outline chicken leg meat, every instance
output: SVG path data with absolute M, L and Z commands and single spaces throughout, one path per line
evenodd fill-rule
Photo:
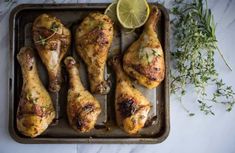
M 129 134 L 135 134 L 143 128 L 148 117 L 148 114 L 150 110 L 150 103 L 138 90 L 133 87 L 130 80 L 123 70 L 120 61 L 120 57 L 116 57 L 112 58 L 110 62 L 116 74 L 116 79 L 115 100 L 115 108 L 117 124 L 122 128 Z
M 160 17 L 161 13 L 159 9 L 155 6 L 152 6 L 150 17 L 144 26 L 144 28 L 143 32 L 138 40 L 133 43 L 127 50 L 124 54 L 123 63 L 123 67 L 125 72 L 131 77 L 137 80 L 139 84 L 151 89 L 152 88 L 156 87 L 161 83 L 164 78 L 165 74 L 165 70 L 164 55 L 158 36 L 155 30 L 156 29 L 156 25 Z
M 69 81 L 70 87 L 68 92 L 67 113 L 70 125 L 71 125 L 74 130 L 81 132 L 89 132 L 94 126 L 99 115 L 101 111 L 100 105 L 98 101 L 84 88 L 82 84 L 79 76 L 79 72 L 75 60 L 71 57 L 67 57 L 64 62 L 66 66 L 66 68 L 69 74 Z
M 55 113 L 52 101 L 48 93 L 44 87 L 38 75 L 34 54 L 31 48 L 29 48 L 23 47 L 20 51 L 17 56 L 17 58 L 21 66 L 22 73 L 23 79 L 23 84 L 21 94 L 17 111 L 17 127 L 20 132 L 26 136 L 33 137 L 35 137 L 39 135 L 46 130 L 49 125 L 55 117 Z
M 88 69 L 88 73 L 90 85 L 90 89 L 92 93 L 106 94 L 109 92 L 110 88 L 108 82 L 104 80 L 104 71 L 105 65 L 107 58 L 108 52 L 112 42 L 113 36 L 113 24 L 110 18 L 106 15 L 99 13 L 90 13 L 82 22 L 78 28 L 76 30 L 75 43 L 76 41 L 76 49 L 78 53 L 83 60 L 86 64 Z
M 60 90 L 61 80 L 61 70 L 60 63 L 65 54 L 70 46 L 71 40 L 71 35 L 69 30 L 62 24 L 60 20 L 55 17 L 47 15 L 48 14 L 42 14 L 36 18 L 33 24 L 33 38 L 36 49 L 37 49 L 38 53 L 47 69 L 49 77 L 49 90 L 53 92 L 57 92 Z

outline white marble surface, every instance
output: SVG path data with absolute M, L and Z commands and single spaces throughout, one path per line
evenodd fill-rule
M 111 153 L 109 152 L 118 153 L 138 153 L 142 152 L 149 153 L 211 153 L 235 153 L 235 124 L 234 120 L 235 116 L 235 109 L 229 113 L 225 112 L 222 107 L 217 107 L 216 116 L 204 116 L 198 111 L 196 105 L 192 107 L 190 102 L 194 100 L 191 95 L 186 97 L 184 100 L 186 105 L 191 108 L 197 115 L 193 117 L 188 117 L 178 102 L 172 96 L 171 99 L 170 113 L 171 115 L 171 128 L 169 137 L 162 144 L 150 145 L 95 145 L 73 144 L 69 145 L 57 144 L 47 144 L 39 145 L 33 144 L 29 145 L 16 143 L 10 136 L 8 132 L 8 112 L 7 89 L 7 73 L 8 69 L 7 67 L 8 63 L 7 63 L 9 51 L 8 23 L 10 10 L 20 3 L 70 3 L 78 1 L 60 0 L 56 1 L 52 0 L 47 0 L 41 1 L 37 0 L 33 1 L 27 0 L 17 1 L 9 5 L 4 4 L 4 0 L 0 0 L 0 71 L 0 133 L 0 153 L 21 153 L 36 152 L 51 153 L 56 152 L 85 153 L 102 152 Z M 233 66 L 234 71 L 230 72 L 224 65 L 220 58 L 216 54 L 216 66 L 222 78 L 229 84 L 233 85 L 233 89 L 235 90 L 235 60 L 232 59 L 235 57 L 234 43 L 235 45 L 235 0 L 209 0 L 209 6 L 212 10 L 215 16 L 215 20 L 217 23 L 217 30 L 216 32 L 219 43 L 219 47 L 223 52 L 229 63 Z M 78 2 L 110 2 L 113 0 L 82 0 Z M 171 2 L 166 0 L 165 4 L 168 8 Z M 160 0 L 162 3 L 164 0 Z

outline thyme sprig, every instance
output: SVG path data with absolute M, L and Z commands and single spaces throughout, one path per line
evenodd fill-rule
M 222 80 L 218 79 L 218 74 L 215 68 L 214 55 L 216 50 L 218 51 L 227 66 L 231 70 L 231 68 L 225 60 L 220 50 L 218 49 L 216 36 L 215 33 L 216 26 L 215 25 L 213 16 L 210 9 L 208 9 L 206 0 L 205 0 L 203 4 L 203 0 L 194 0 L 190 3 L 185 0 L 175 0 L 174 5 L 172 12 L 176 17 L 172 20 L 173 30 L 173 38 L 175 45 L 172 55 L 174 62 L 174 68 L 171 72 L 172 81 L 171 84 L 171 92 L 175 94 L 175 95 L 179 95 L 180 99 L 186 94 L 186 87 L 192 85 L 196 92 L 198 96 L 197 101 L 199 105 L 199 109 L 206 114 L 210 114 L 214 115 L 213 104 L 218 103 L 225 105 L 227 111 L 231 111 L 232 108 L 235 102 L 235 94 L 233 91 L 231 86 L 227 86 Z M 211 95 L 207 94 L 207 87 L 211 85 L 216 87 L 216 91 Z M 190 116 L 195 115 L 186 109 Z
M 59 25 L 55 22 L 53 22 L 50 28 L 51 31 L 53 31 L 53 33 L 47 37 L 46 38 L 41 35 L 39 35 L 39 40 L 34 43 L 39 44 L 40 44 L 44 46 L 46 43 L 46 41 L 53 37 L 58 31 Z
M 225 82 L 224 84 L 222 80 L 221 78 L 221 80 L 217 80 L 216 84 L 217 88 L 215 92 L 214 91 L 212 101 L 216 103 L 221 103 L 225 105 L 227 111 L 231 111 L 234 104 L 235 104 L 235 100 L 234 98 L 235 92 L 232 90 L 232 86 L 226 86 Z M 220 99 L 223 98 L 227 100 Z
M 157 48 L 143 47 L 141 47 L 139 54 L 139 58 L 142 59 L 146 60 L 148 63 L 149 64 L 152 62 L 155 57 L 157 57 L 161 56 Z

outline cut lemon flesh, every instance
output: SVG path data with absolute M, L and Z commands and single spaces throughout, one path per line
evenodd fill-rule
M 118 23 L 118 21 L 116 13 L 116 9 L 117 3 L 111 3 L 106 9 L 104 13 L 106 15 L 110 17 L 112 21 L 116 24 Z
M 118 20 L 123 27 L 129 29 L 133 29 L 141 27 L 143 25 L 144 25 L 148 18 L 150 10 L 148 4 L 146 0 L 119 0 L 117 4 L 116 11 Z

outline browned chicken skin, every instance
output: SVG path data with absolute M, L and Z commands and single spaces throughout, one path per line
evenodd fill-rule
M 115 72 L 116 76 L 116 80 L 115 99 L 115 107 L 116 119 L 119 126 L 124 129 L 124 131 L 128 133 L 129 134 L 135 134 L 143 128 L 147 119 L 149 111 L 150 111 L 150 103 L 138 90 L 133 87 L 130 80 L 123 70 L 120 61 L 120 57 L 113 57 L 110 62 Z
M 35 137 L 39 135 L 46 130 L 49 125 L 55 117 L 55 113 L 53 105 L 50 97 L 48 93 L 42 84 L 39 78 L 37 70 L 35 58 L 32 49 L 30 48 L 23 47 L 20 51 L 17 56 L 17 58 L 21 66 L 22 73 L 23 79 L 23 84 L 22 88 L 21 95 L 17 111 L 17 127 L 20 132 L 25 135 L 31 137 Z
M 107 94 L 110 90 L 108 82 L 104 80 L 104 71 L 105 65 L 107 58 L 108 52 L 112 42 L 113 36 L 113 24 L 110 18 L 106 15 L 99 13 L 90 13 L 82 22 L 78 28 L 76 30 L 76 35 L 75 39 L 76 45 L 76 50 L 80 56 L 84 61 L 87 65 L 91 92 L 94 93 Z
M 97 119 L 101 111 L 100 105 L 98 101 L 84 88 L 80 80 L 79 73 L 75 60 L 71 57 L 67 57 L 64 62 L 66 66 L 67 70 L 69 74 L 69 79 L 70 87 L 68 92 L 67 113 L 70 125 L 77 131 L 84 132 L 88 132 L 92 129 L 93 129 Z
M 164 78 L 165 74 L 165 70 L 164 55 L 158 36 L 155 30 L 156 29 L 156 25 L 160 17 L 161 13 L 159 9 L 155 6 L 153 6 L 151 10 L 151 13 L 149 18 L 144 27 L 144 31 L 143 32 L 137 41 L 134 42 L 127 50 L 124 54 L 123 63 L 123 67 L 125 72 L 131 77 L 137 80 L 139 84 L 151 89 L 152 88 L 156 87 L 161 83 Z
M 33 24 L 33 37 L 34 43 L 39 54 L 43 62 L 47 69 L 49 77 L 49 90 L 53 92 L 57 92 L 60 90 L 61 80 L 61 70 L 60 63 L 65 54 L 70 46 L 71 40 L 71 35 L 69 30 L 62 24 L 60 20 L 55 17 L 47 15 L 48 14 L 42 14 L 36 18 Z

